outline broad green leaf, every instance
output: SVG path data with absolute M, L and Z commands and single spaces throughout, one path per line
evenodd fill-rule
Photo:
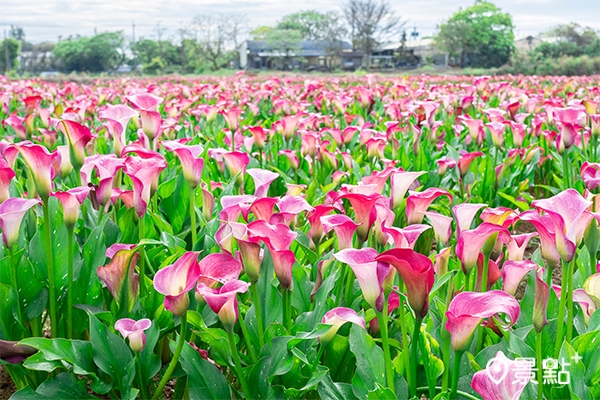
M 368 396 L 368 392 L 375 389 L 377 383 L 385 386 L 385 364 L 382 350 L 375 343 L 365 330 L 358 326 L 353 324 L 350 330 L 349 342 L 351 351 L 356 357 L 356 372 L 352 381 L 354 394 L 359 398 L 364 398 Z
M 217 400 L 226 399 L 231 399 L 232 397 L 229 385 L 223 373 L 215 366 L 210 362 L 202 358 L 199 353 L 195 350 L 187 343 L 185 343 L 181 354 L 180 361 L 182 367 L 187 374 L 187 384 L 190 398 L 202 400 L 207 399 L 213 399 Z
M 85 381 L 78 381 L 73 375 L 66 373 L 62 373 L 58 375 L 50 378 L 39 386 L 35 391 L 28 386 L 11 395 L 11 400 L 46 400 L 69 399 L 96 399 L 98 398 L 89 394 L 85 385 Z

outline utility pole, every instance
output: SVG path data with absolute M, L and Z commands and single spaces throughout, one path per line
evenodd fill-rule
M 7 34 L 5 29 L 4 31 L 4 38 L 5 58 L 5 74 L 8 74 L 8 70 L 9 72 L 11 70 L 9 54 L 8 45 Z
M 132 21 L 132 33 L 133 53 L 133 73 L 136 74 L 137 70 L 137 58 L 135 32 L 135 23 L 136 22 Z

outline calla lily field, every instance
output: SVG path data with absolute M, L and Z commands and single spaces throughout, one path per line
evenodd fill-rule
M 600 77 L 324 76 L 257 76 L 240 73 L 227 77 L 95 80 L 89 84 L 0 78 L 0 300 L 0 362 L 16 386 L 11 399 L 109 399 L 519 399 L 600 399 L 600 266 L 597 255 L 600 245 Z

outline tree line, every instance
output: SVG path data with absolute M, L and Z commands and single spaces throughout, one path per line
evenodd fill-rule
M 327 53 L 330 64 L 340 53 L 343 40 L 351 43 L 353 49 L 365 53 L 364 66 L 370 67 L 372 53 L 383 43 L 400 43 L 393 53 L 395 62 L 415 59 L 406 47 L 405 23 L 387 0 L 347 0 L 338 11 L 307 10 L 287 15 L 271 26 L 249 27 L 243 14 L 224 14 L 198 15 L 180 27 L 175 35 L 167 37 L 167 29 L 159 23 L 155 27 L 152 36 L 132 40 L 122 31 L 98 33 L 93 36 L 73 36 L 54 43 L 32 44 L 26 41 L 25 33 L 21 28 L 13 26 L 7 39 L 1 43 L 0 67 L 4 72 L 10 69 L 35 73 L 45 69 L 56 69 L 62 72 L 112 73 L 125 64 L 133 70 L 149 74 L 181 73 L 185 74 L 202 73 L 227 68 L 239 68 L 239 46 L 246 39 L 263 41 L 272 50 L 290 57 L 298 51 L 301 41 L 320 41 Z M 600 38 L 595 30 L 574 23 L 561 25 L 539 35 L 544 41 L 531 48 L 527 56 L 515 52 L 512 16 L 489 1 L 477 0 L 472 6 L 459 10 L 438 26 L 434 40 L 439 52 L 447 53 L 451 66 L 491 68 L 526 61 L 536 63 L 563 57 L 600 57 Z M 19 67 L 18 53 L 27 54 L 29 58 L 22 56 Z

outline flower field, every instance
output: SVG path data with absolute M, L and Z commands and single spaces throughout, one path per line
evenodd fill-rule
M 589 399 L 600 398 L 600 267 L 597 262 L 600 243 L 600 142 L 600 77 L 296 77 L 255 77 L 241 73 L 233 77 L 197 79 L 114 79 L 85 84 L 0 80 L 0 227 L 2 238 L 0 261 L 0 361 L 17 387 L 12 399 L 106 398 L 113 399 L 269 399 L 273 398 L 304 399 Z

